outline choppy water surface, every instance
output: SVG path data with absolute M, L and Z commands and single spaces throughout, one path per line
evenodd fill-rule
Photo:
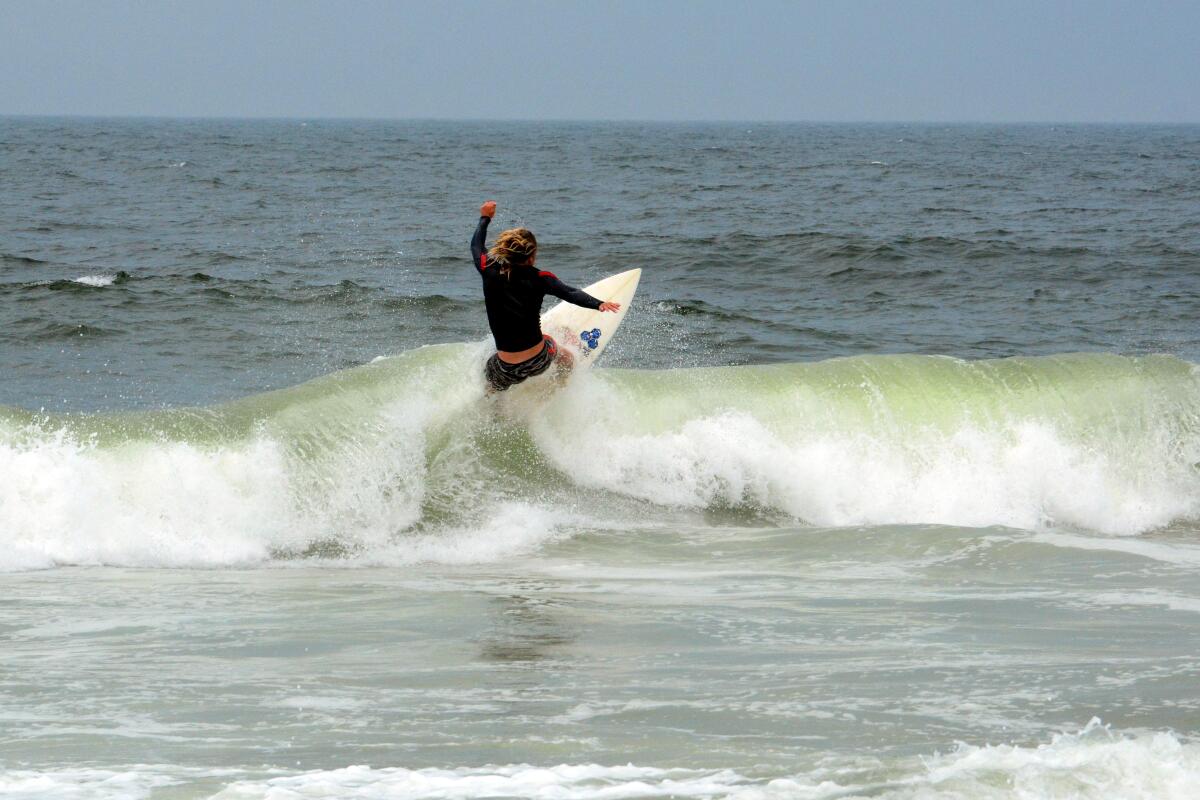
M 1200 129 L 1189 127 L 756 126 L 24 120 L 0 119 L 0 584 L 0 795 L 24 798 L 575 797 L 1191 798 L 1200 795 L 1200 405 L 1196 316 L 1200 295 Z M 548 267 L 577 285 L 634 265 L 646 269 L 638 301 L 603 365 L 554 394 L 532 383 L 490 402 L 482 397 L 485 320 L 465 244 L 484 196 L 501 201 L 500 222 L 534 227 Z

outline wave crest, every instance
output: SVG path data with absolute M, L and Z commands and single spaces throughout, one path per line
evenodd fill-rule
M 682 512 L 717 508 L 826 526 L 932 523 L 967 526 L 1064 527 L 1127 536 L 1200 516 L 1200 397 L 1194 365 L 1169 357 L 1078 355 L 971 362 L 924 356 L 871 356 L 792 365 L 656 371 L 601 370 L 582 374 L 557 394 L 534 382 L 488 401 L 480 379 L 481 344 L 427 347 L 298 386 L 213 408 L 132 414 L 43 417 L 0 408 L 0 569 L 61 564 L 218 565 L 315 555 L 395 560 L 471 561 L 503 557 L 580 529 L 672 522 Z

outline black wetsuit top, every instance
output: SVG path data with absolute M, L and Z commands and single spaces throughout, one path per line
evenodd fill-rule
M 487 315 L 497 350 L 509 352 L 517 352 L 531 348 L 543 340 L 540 324 L 540 314 L 544 296 L 549 294 L 576 305 L 597 310 L 602 302 L 583 291 L 564 284 L 551 272 L 537 270 L 531 266 L 517 266 L 510 269 L 509 275 L 504 275 L 497 264 L 490 262 L 484 245 L 490 217 L 482 216 L 471 242 L 473 261 L 482 278 Z

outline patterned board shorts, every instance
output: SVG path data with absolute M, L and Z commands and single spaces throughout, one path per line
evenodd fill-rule
M 551 366 L 558 351 L 557 344 L 551 336 L 544 334 L 544 347 L 538 354 L 520 363 L 512 364 L 500 360 L 497 354 L 493 354 L 485 363 L 485 375 L 491 389 L 495 391 L 503 391 L 529 378 L 542 374 Z

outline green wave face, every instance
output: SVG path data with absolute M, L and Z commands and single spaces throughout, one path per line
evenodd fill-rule
M 1175 358 L 1083 354 L 970 362 L 930 356 L 867 356 L 804 364 L 650 371 L 596 370 L 579 374 L 556 392 L 546 380 L 530 382 L 498 397 L 483 397 L 481 344 L 426 347 L 297 386 L 215 407 L 132 414 L 45 416 L 0 409 L 0 537 L 6 553 L 0 569 L 67 563 L 155 565 L 233 564 L 294 555 L 379 557 L 394 560 L 484 560 L 583 530 L 719 520 L 835 525 L 934 523 L 974 526 L 1067 527 L 1127 536 L 1195 517 L 1200 490 L 1196 367 Z

